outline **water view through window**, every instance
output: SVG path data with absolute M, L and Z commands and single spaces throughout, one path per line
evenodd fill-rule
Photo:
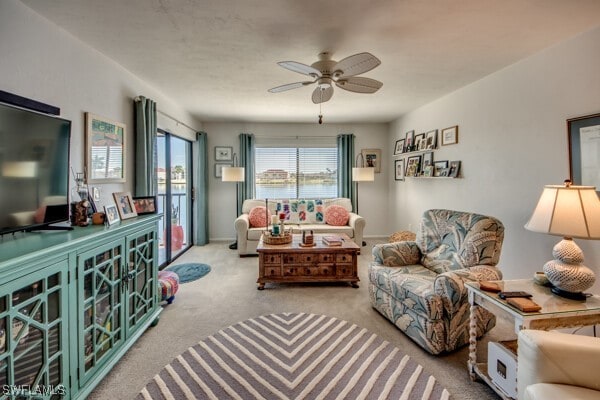
M 256 198 L 332 198 L 337 197 L 337 148 L 279 148 L 269 147 L 261 148 L 257 147 L 255 153 L 256 160 L 255 165 L 255 184 Z

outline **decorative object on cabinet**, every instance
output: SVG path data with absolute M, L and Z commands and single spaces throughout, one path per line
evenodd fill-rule
M 461 165 L 461 161 L 451 161 L 450 164 L 450 168 L 448 173 L 448 177 L 455 178 L 457 178 L 459 175 Z
M 88 175 L 87 183 L 120 183 L 125 182 L 126 152 L 126 125 L 122 123 L 116 122 L 87 112 L 85 113 L 86 125 L 86 168 Z
M 425 149 L 430 150 L 436 149 L 437 147 L 437 133 L 438 133 L 437 129 L 433 130 L 426 133 L 426 145 Z
M 449 145 L 458 143 L 458 125 L 450 127 L 443 129 L 442 129 L 441 133 L 442 137 L 442 145 Z
M 229 146 L 215 146 L 214 151 L 215 151 L 214 158 L 215 156 L 215 161 L 233 161 L 233 147 Z
M 554 246 L 552 254 L 554 259 L 546 263 L 543 268 L 545 275 L 553 286 L 552 291 L 556 294 L 567 298 L 585 301 L 586 295 L 581 292 L 593 286 L 595 279 L 594 271 L 583 265 L 583 252 L 572 238 L 591 239 L 600 239 L 600 202 L 594 186 L 573 186 L 568 179 L 564 185 L 546 185 L 535 209 L 530 219 L 524 227 L 528 230 L 552 235 L 563 236 L 563 240 Z
M 398 159 L 400 160 L 395 160 L 395 180 L 398 181 L 404 181 L 405 179 L 405 172 L 404 167 L 405 169 L 405 163 L 404 159 Z
M 123 220 L 130 218 L 136 217 L 137 213 L 135 209 L 135 206 L 133 202 L 132 197 L 130 192 L 116 192 L 112 194 L 115 201 L 120 218 Z
M 405 133 L 405 152 L 408 152 L 413 151 L 414 139 L 414 130 L 412 130 Z
M 395 144 L 394 155 L 398 155 L 403 153 L 404 151 L 405 143 L 405 139 L 398 139 Z
M 600 177 L 597 172 L 600 170 L 600 153 L 597 151 L 582 151 L 582 149 L 595 149 L 600 138 L 600 113 L 598 114 L 584 116 L 567 120 L 568 134 L 570 169 L 570 179 L 574 184 L 579 185 L 595 186 L 600 192 Z
M 415 155 L 417 156 L 412 156 L 408 157 L 407 161 L 406 170 L 406 176 L 413 177 L 418 176 L 420 170 L 421 156 L 419 155 Z
M 158 208 L 157 207 L 157 196 L 138 196 L 132 198 L 135 209 L 138 215 L 153 214 L 157 213 Z
M 104 207 L 106 218 L 106 222 L 108 225 L 112 225 L 117 222 L 119 221 L 119 216 L 116 205 L 109 205 Z
M 366 164 L 366 167 L 373 167 L 375 173 L 380 173 L 381 167 L 381 149 L 361 149 L 361 153 L 364 159 L 364 163 Z
M 449 162 L 448 160 L 444 160 L 442 161 L 435 161 L 434 164 L 434 175 L 435 177 L 442 176 L 441 173 L 441 171 L 448 168 Z

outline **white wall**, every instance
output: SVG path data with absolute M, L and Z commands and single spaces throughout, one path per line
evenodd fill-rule
M 134 181 L 133 98 L 141 94 L 156 101 L 159 109 L 187 124 L 200 129 L 201 125 L 167 97 L 100 53 L 15 0 L 1 0 L 0 8 L 0 89 L 12 93 L 56 106 L 61 109 L 61 116 L 72 121 L 71 152 L 71 165 L 75 171 L 83 171 L 85 155 L 84 143 L 84 112 L 90 112 L 127 125 L 126 183 L 97 185 L 101 190 L 101 206 L 112 201 L 111 193 L 117 191 L 132 190 Z
M 500 265 L 507 278 L 523 278 L 532 276 L 533 272 L 541 269 L 544 262 L 552 258 L 552 247 L 560 238 L 527 231 L 522 227 L 529 219 L 545 184 L 562 184 L 569 175 L 569 166 L 566 124 L 568 118 L 600 112 L 600 27 L 539 53 L 407 114 L 390 125 L 389 147 L 407 131 L 414 129 L 418 133 L 459 124 L 459 144 L 441 147 L 434 155 L 435 160 L 462 160 L 462 179 L 450 180 L 408 179 L 404 182 L 394 182 L 392 173 L 388 174 L 392 204 L 396 204 L 394 219 L 396 228 L 416 227 L 423 211 L 430 208 L 446 208 L 477 212 L 496 216 L 504 223 L 506 230 Z M 584 251 L 587 265 L 593 269 L 600 280 L 600 241 L 575 240 Z M 593 287 L 599 293 L 600 282 Z
M 235 236 L 233 223 L 235 219 L 236 195 L 235 184 L 221 181 L 214 177 L 214 146 L 233 146 L 235 153 L 239 154 L 239 133 L 252 133 L 257 136 L 270 137 L 313 136 L 328 136 L 333 137 L 343 133 L 352 133 L 356 136 L 355 143 L 355 149 L 357 153 L 364 148 L 377 148 L 382 149 L 382 166 L 381 173 L 375 175 L 375 181 L 361 183 L 359 189 L 359 212 L 366 220 L 365 236 L 389 236 L 388 220 L 386 213 L 388 197 L 387 193 L 390 170 L 385 166 L 391 162 L 390 153 L 386 148 L 388 140 L 388 124 L 286 124 L 264 123 L 222 123 L 206 122 L 202 125 L 208 136 L 208 143 L 210 174 L 209 185 L 209 236 L 211 240 L 232 240 Z

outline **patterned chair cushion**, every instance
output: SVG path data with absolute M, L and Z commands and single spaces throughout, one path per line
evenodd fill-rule
M 423 255 L 421 263 L 428 268 L 438 273 L 467 268 L 481 264 L 496 265 L 499 260 L 504 233 L 503 224 L 495 218 L 478 214 L 446 210 L 429 210 L 424 213 L 417 237 L 417 243 Z

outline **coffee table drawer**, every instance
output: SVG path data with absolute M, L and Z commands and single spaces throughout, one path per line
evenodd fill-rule
M 280 264 L 281 262 L 281 254 L 265 254 L 264 257 L 264 263 L 267 264 Z
M 335 267 L 333 264 L 323 265 L 325 264 L 320 264 L 318 268 L 319 270 L 319 275 L 322 276 L 334 276 L 335 274 Z
M 301 254 L 299 258 L 300 258 L 300 262 L 305 264 L 308 263 L 316 263 L 318 260 L 319 259 L 318 254 Z
M 264 276 L 267 277 L 277 277 L 281 276 L 281 267 L 277 266 L 265 266 L 264 269 Z
M 301 262 L 301 254 L 284 254 L 283 256 L 283 260 L 284 264 L 297 264 Z
M 339 276 L 349 276 L 353 275 L 353 267 L 351 264 L 347 265 L 342 265 L 338 264 L 336 267 L 336 275 Z
M 351 254 L 337 254 L 336 257 L 336 262 L 339 263 L 352 263 L 353 259 L 353 255 Z
M 336 259 L 335 254 L 319 254 L 319 262 L 322 263 L 334 263 Z

